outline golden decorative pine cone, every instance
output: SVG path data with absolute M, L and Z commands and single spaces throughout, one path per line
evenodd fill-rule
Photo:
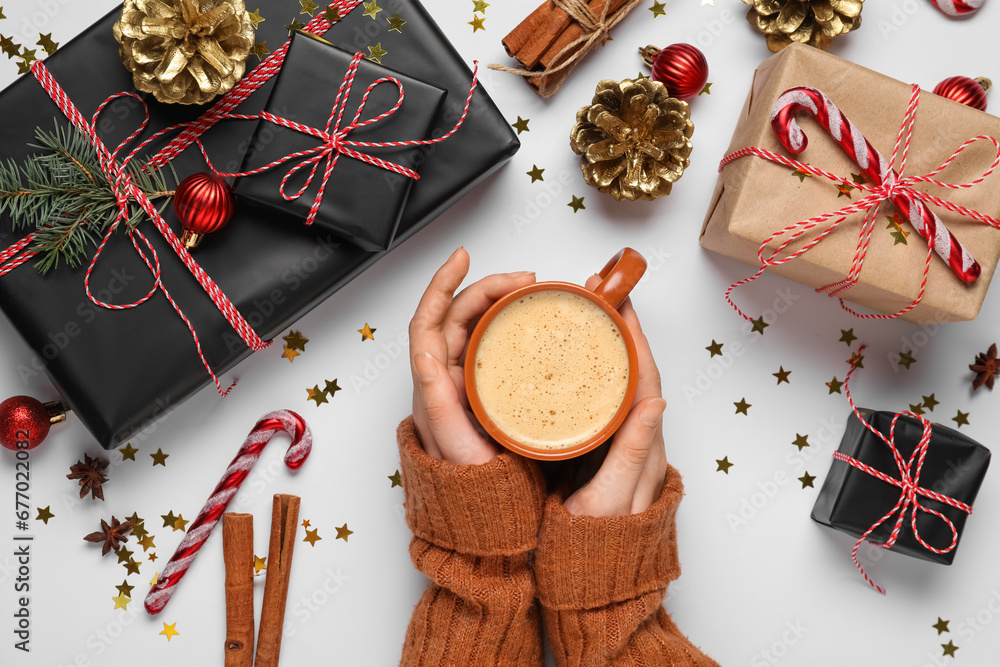
M 828 48 L 833 38 L 856 29 L 861 26 L 861 16 L 864 0 L 742 0 L 751 6 L 747 14 L 748 21 L 766 35 L 768 49 L 775 53 L 794 41 L 823 49 Z

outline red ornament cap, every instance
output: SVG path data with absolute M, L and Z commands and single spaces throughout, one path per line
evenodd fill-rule
M 195 247 L 199 244 L 205 234 L 217 231 L 226 225 L 232 217 L 235 207 L 235 200 L 231 187 L 225 180 L 213 173 L 201 172 L 187 177 L 181 181 L 176 190 L 173 201 L 174 211 L 184 230 L 182 241 L 188 249 Z
M 13 451 L 32 449 L 42 442 L 48 434 L 51 425 L 65 420 L 65 409 L 57 402 L 43 404 L 38 400 L 28 396 L 15 396 L 0 403 L 0 444 Z
M 644 62 L 652 67 L 652 80 L 663 83 L 672 97 L 683 100 L 696 96 L 703 90 L 707 82 L 709 70 L 707 60 L 704 55 L 698 48 L 686 43 L 677 43 L 661 49 L 651 46 L 640 49 Z
M 933 93 L 979 110 L 986 111 L 987 105 L 987 93 L 991 86 L 990 80 L 985 78 L 974 79 L 963 76 L 954 76 L 942 81 L 934 88 Z

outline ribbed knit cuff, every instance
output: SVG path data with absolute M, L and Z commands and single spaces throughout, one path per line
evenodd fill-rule
M 529 551 L 536 546 L 544 499 L 544 482 L 536 463 L 505 451 L 486 464 L 461 466 L 442 461 L 427 454 L 420 443 L 412 417 L 407 417 L 397 430 L 407 522 L 415 536 L 441 547 L 472 555 L 511 555 Z
M 556 610 L 593 609 L 628 600 L 664 588 L 681 574 L 677 555 L 675 516 L 683 491 L 680 475 L 673 467 L 668 466 L 663 490 L 658 500 L 644 512 L 630 516 L 596 517 L 572 515 L 563 505 L 564 497 L 551 493 L 546 502 L 535 562 L 535 572 L 539 599 L 545 607 Z

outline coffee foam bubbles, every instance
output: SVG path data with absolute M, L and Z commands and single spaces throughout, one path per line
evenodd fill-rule
M 620 330 L 607 313 L 590 301 L 572 293 L 553 290 L 527 295 L 505 307 L 486 328 L 477 350 L 475 375 L 477 393 L 487 414 L 497 427 L 519 443 L 536 448 L 557 450 L 580 444 L 595 436 L 614 418 L 627 391 L 629 372 L 628 352 Z

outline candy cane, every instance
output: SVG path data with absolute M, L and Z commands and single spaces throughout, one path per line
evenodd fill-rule
M 782 94 L 775 103 L 771 114 L 772 126 L 779 140 L 788 151 L 794 154 L 801 153 L 807 146 L 807 138 L 795 119 L 795 114 L 804 110 L 815 116 L 817 121 L 840 145 L 876 187 L 888 188 L 888 197 L 926 241 L 950 267 L 963 282 L 973 283 L 981 274 L 981 267 L 955 236 L 948 230 L 938 216 L 921 201 L 902 192 L 893 192 L 893 187 L 900 179 L 896 171 L 824 93 L 813 88 L 795 87 Z M 860 259 L 863 255 L 863 248 L 859 247 L 849 280 L 830 287 L 839 288 L 852 280 L 860 270 Z M 863 246 L 868 246 L 865 238 Z
M 985 0 L 931 0 L 929 1 L 945 14 L 951 17 L 963 17 L 975 12 L 980 9 Z
M 311 451 L 312 432 L 301 416 L 288 410 L 272 412 L 266 415 L 255 425 L 221 480 L 191 526 L 146 598 L 144 604 L 148 613 L 154 615 L 163 610 L 175 588 L 193 562 L 198 552 L 222 516 L 228 504 L 248 475 L 266 445 L 277 432 L 284 431 L 290 435 L 292 440 L 284 459 L 287 467 L 296 470 L 302 465 Z

